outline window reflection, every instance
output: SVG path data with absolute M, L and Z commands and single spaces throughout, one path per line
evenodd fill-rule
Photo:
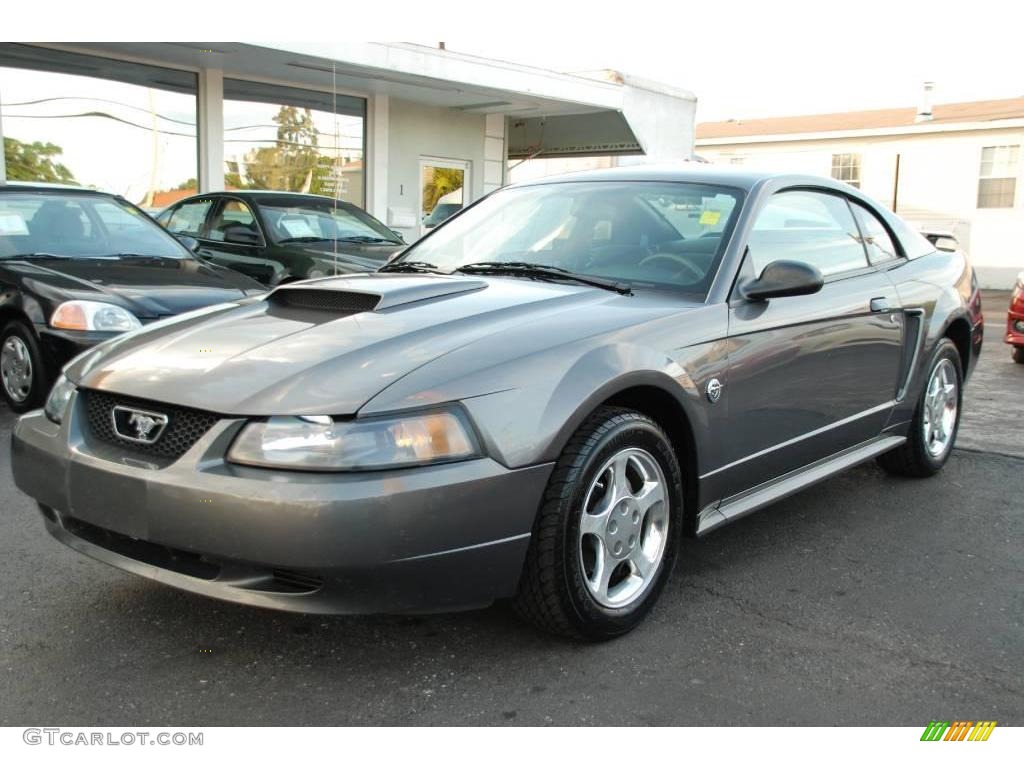
M 362 207 L 364 203 L 363 144 L 364 101 L 360 99 L 249 82 L 227 80 L 225 84 L 224 125 L 225 187 L 229 189 L 262 189 L 306 193 L 333 197 Z
M 161 208 L 161 199 L 174 189 L 194 187 L 197 167 L 196 104 L 194 85 L 187 93 L 101 78 L 0 66 L 0 118 L 3 128 L 6 178 L 13 180 L 76 184 L 116 193 L 150 210 Z

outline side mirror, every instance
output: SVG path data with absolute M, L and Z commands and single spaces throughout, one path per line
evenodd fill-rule
M 199 249 L 200 245 L 199 241 L 195 238 L 191 236 L 178 234 L 180 235 L 175 235 L 176 239 L 186 248 L 191 252 L 195 253 Z
M 261 238 L 259 234 L 243 227 L 231 227 L 224 230 L 224 242 L 232 244 L 253 246 L 257 246 L 261 244 Z
M 759 277 L 748 281 L 740 285 L 739 292 L 746 299 L 752 301 L 762 301 L 773 298 L 814 294 L 820 291 L 824 283 L 823 275 L 817 268 L 804 262 L 777 260 L 767 265 Z

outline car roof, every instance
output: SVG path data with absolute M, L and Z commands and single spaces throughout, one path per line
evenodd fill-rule
M 725 166 L 693 162 L 680 162 L 671 164 L 644 164 L 621 166 L 615 168 L 581 171 L 539 178 L 510 185 L 516 187 L 565 182 L 588 181 L 647 181 L 703 183 L 749 190 L 760 183 L 771 180 L 777 180 L 795 185 L 812 185 L 849 190 L 854 189 L 830 178 L 776 172 L 732 166 Z
M 35 191 L 77 193 L 91 193 L 100 195 L 113 196 L 112 193 L 75 185 L 43 182 L 10 180 L 5 182 L 0 182 L 0 193 L 7 191 L 15 191 L 19 192 L 28 191 Z
M 254 198 L 263 197 L 285 197 L 299 199 L 305 199 L 334 202 L 335 199 L 329 196 L 306 193 L 286 191 L 245 189 L 247 190 L 221 190 L 216 192 L 200 193 L 184 199 L 191 199 L 191 197 L 213 197 L 217 196 L 240 197 L 250 197 Z M 346 203 L 346 201 L 338 200 L 339 203 Z

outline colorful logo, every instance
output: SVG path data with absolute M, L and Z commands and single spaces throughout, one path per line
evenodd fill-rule
M 952 722 L 946 721 L 931 721 L 921 736 L 921 741 L 987 741 L 997 724 L 996 721 L 956 721 Z

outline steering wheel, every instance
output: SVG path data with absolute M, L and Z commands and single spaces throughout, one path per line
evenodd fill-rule
M 672 278 L 681 277 L 684 271 L 688 271 L 694 278 L 689 283 L 698 283 L 704 279 L 705 273 L 684 256 L 677 254 L 663 252 L 659 252 L 646 257 L 639 262 L 638 266 L 641 268 L 662 261 L 666 261 L 676 267 Z

